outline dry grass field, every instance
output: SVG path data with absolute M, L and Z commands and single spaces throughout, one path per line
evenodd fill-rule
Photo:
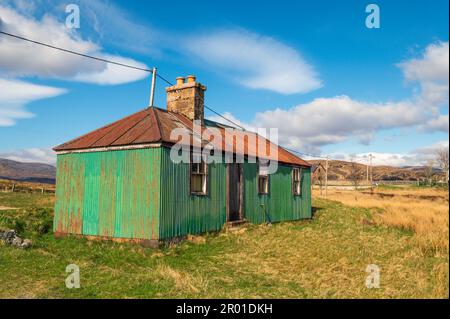
M 328 192 L 328 199 L 335 200 L 349 206 L 368 208 L 372 210 L 373 214 L 373 222 L 414 232 L 414 238 L 424 255 L 448 256 L 449 252 L 449 191 L 444 189 L 430 188 L 398 187 L 400 188 L 386 188 L 376 189 L 372 191 L 368 190 L 360 191 L 346 191 L 332 190 Z
M 327 200 L 317 196 L 313 198 L 314 218 L 309 220 L 286 222 L 269 225 L 245 225 L 236 231 L 228 231 L 192 237 L 181 244 L 159 249 L 146 248 L 136 245 L 72 238 L 55 239 L 51 231 L 53 195 L 36 193 L 0 193 L 0 206 L 12 208 L 0 211 L 0 227 L 20 229 L 20 233 L 33 240 L 33 247 L 26 250 L 0 245 L 0 298 L 448 298 L 448 193 L 433 189 L 379 189 L 372 194 L 368 191 L 330 192 Z M 65 288 L 66 266 L 73 263 L 80 267 L 81 289 Z M 381 270 L 380 289 L 368 289 L 365 284 L 368 264 L 377 264 Z

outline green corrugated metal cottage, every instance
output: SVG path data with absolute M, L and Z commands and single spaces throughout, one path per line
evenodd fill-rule
M 227 126 L 204 119 L 204 93 L 206 87 L 197 82 L 192 75 L 186 78 L 178 78 L 175 86 L 167 88 L 167 110 L 152 107 L 146 109 L 54 148 L 57 153 L 57 179 L 54 230 L 56 235 L 72 234 L 120 239 L 130 239 L 153 243 L 187 235 L 220 230 L 225 223 L 245 221 L 256 223 L 296 220 L 311 217 L 310 164 L 282 148 L 250 132 L 232 129 Z M 174 145 L 183 145 L 179 135 L 173 134 L 181 129 L 188 134 L 190 144 L 198 140 L 203 149 L 213 146 L 208 152 L 219 152 L 233 159 L 243 158 L 243 162 L 226 163 L 222 161 L 210 162 L 198 153 L 196 148 L 188 146 L 189 160 L 180 163 L 171 159 L 171 151 Z M 260 155 L 258 146 L 250 142 L 254 137 L 259 143 L 264 142 L 271 151 L 268 155 Z M 224 140 L 220 142 L 211 137 L 204 140 L 205 132 L 218 131 Z M 278 168 L 275 173 L 268 174 L 267 159 L 277 162 Z M 198 120 L 201 125 L 199 138 L 193 120 Z M 277 151 L 277 156 L 273 157 L 273 150 Z

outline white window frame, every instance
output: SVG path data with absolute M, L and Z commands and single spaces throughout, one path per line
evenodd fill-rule
M 265 163 L 262 163 L 258 161 L 258 173 L 257 180 L 258 194 L 261 195 L 265 195 L 269 194 L 270 186 L 270 176 L 268 173 L 269 162 Z M 260 183 L 260 179 L 264 179 L 264 190 L 261 190 Z
M 299 196 L 301 195 L 302 187 L 301 189 L 302 179 L 302 168 L 298 167 L 294 167 L 292 171 L 292 185 L 293 195 L 295 196 Z M 298 178 L 298 179 L 296 178 L 297 176 Z
M 190 191 L 191 195 L 207 195 L 208 193 L 208 165 L 206 159 L 204 159 L 201 153 L 197 153 L 193 152 L 192 154 L 191 152 L 191 158 L 189 170 L 190 178 L 189 183 L 190 181 Z M 202 189 L 201 191 L 195 190 L 193 190 L 193 183 L 192 179 L 193 175 L 201 175 L 202 177 Z M 200 163 L 196 162 L 194 162 L 194 157 L 198 157 L 197 156 L 201 158 L 201 159 Z

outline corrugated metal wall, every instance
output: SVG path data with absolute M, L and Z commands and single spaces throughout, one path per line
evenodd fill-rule
M 292 190 L 292 167 L 279 164 L 277 173 L 270 175 L 269 190 L 269 195 L 258 195 L 257 172 L 257 165 L 253 163 L 245 163 L 244 168 L 245 191 L 244 196 L 244 213 L 247 220 L 257 224 L 265 222 L 269 219 L 273 222 L 302 219 L 311 217 L 311 198 L 310 175 L 310 169 L 302 168 L 302 182 L 301 186 L 302 192 L 302 196 L 294 196 Z
M 54 231 L 58 232 L 98 236 L 107 236 L 119 238 L 158 239 L 159 230 L 160 174 L 161 148 L 149 148 L 149 149 L 80 153 L 58 155 L 58 162 Z
M 171 161 L 169 147 L 136 150 L 129 150 L 58 155 L 58 166 L 54 228 L 55 232 L 122 238 L 151 239 L 163 239 L 190 234 L 195 234 L 220 230 L 226 221 L 226 163 L 210 164 L 208 170 L 209 178 L 208 196 L 194 196 L 190 195 L 189 164 L 176 164 Z M 257 187 L 257 165 L 253 163 L 244 163 L 244 217 L 252 223 L 262 223 L 267 221 L 266 213 L 272 222 L 287 220 L 294 220 L 311 217 L 310 170 L 303 168 L 302 173 L 302 196 L 292 196 L 292 166 L 279 165 L 278 172 L 270 176 L 270 191 L 268 195 L 259 195 Z
M 161 159 L 161 202 L 160 235 L 161 239 L 190 234 L 196 234 L 211 231 L 220 230 L 223 225 L 226 221 L 226 164 L 210 164 L 208 167 L 209 179 L 209 191 L 207 196 L 191 196 L 189 183 L 190 179 L 189 164 L 175 164 L 170 160 L 170 148 L 163 148 Z
M 211 231 L 220 230 L 226 220 L 226 164 L 209 164 L 209 196 L 191 196 L 189 186 L 189 164 L 174 164 L 170 159 L 170 149 L 164 147 L 161 158 L 161 200 L 160 239 L 191 234 L 196 234 Z M 264 207 L 272 222 L 287 220 L 295 220 L 311 217 L 310 170 L 305 168 L 302 171 L 302 196 L 292 196 L 292 166 L 279 165 L 278 172 L 270 176 L 270 195 L 258 195 L 257 182 L 257 165 L 252 163 L 244 163 L 244 217 L 254 223 L 262 223 L 266 221 Z

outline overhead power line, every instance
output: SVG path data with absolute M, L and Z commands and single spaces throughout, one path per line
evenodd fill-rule
M 157 77 L 159 78 L 168 84 L 168 85 L 173 86 L 174 84 L 172 83 L 164 77 L 157 73 Z
M 64 52 L 83 57 L 99 61 L 116 65 L 120 66 L 134 69 L 154 74 L 153 73 L 153 70 L 149 69 L 142 68 L 126 64 L 97 57 L 70 50 L 55 46 L 39 41 L 34 40 L 0 30 L 0 34 L 1 34 L 28 42 L 39 45 Z M 231 120 L 225 117 L 211 108 L 205 105 L 205 108 L 236 126 L 244 130 L 245 128 Z M 168 85 L 173 86 L 173 83 L 172 83 L 164 77 L 157 73 L 156 76 L 168 84 Z
M 153 74 L 155 68 L 151 69 L 142 68 L 135 66 L 114 61 L 105 59 L 90 55 L 85 54 L 71 50 L 62 48 L 39 41 L 34 40 L 14 34 L 3 31 L 0 30 L 0 34 L 1 34 L 28 42 L 64 52 L 90 59 L 96 60 L 102 62 L 116 65 L 133 69 Z M 323 159 L 328 160 L 333 158 L 323 155 L 311 154 L 302 152 L 279 145 L 288 151 L 294 153 L 304 156 Z M 210 111 L 228 122 L 241 129 L 245 131 L 247 130 L 244 127 L 229 119 L 205 104 L 204 107 Z M 175 85 L 157 72 L 155 76 L 162 80 L 169 85 L 172 86 Z M 205 102 L 203 98 L 201 98 L 203 102 Z
M 210 111 L 222 118 L 226 120 L 234 125 L 238 127 L 244 131 L 246 131 L 246 129 L 233 121 L 227 118 L 211 108 L 205 105 L 203 106 L 208 109 Z
M 204 105 L 204 107 L 213 113 L 236 126 L 245 131 L 246 129 L 242 126 L 227 118 L 221 114 L 210 107 L 208 107 L 205 103 L 204 99 L 200 97 L 200 100 L 201 98 Z M 173 86 L 174 84 L 162 76 L 158 74 L 157 75 L 158 79 L 159 78 L 168 84 L 168 85 Z
M 285 147 L 281 145 L 280 146 L 282 147 L 286 150 L 292 153 L 295 153 L 304 156 L 326 160 L 339 160 L 326 155 L 321 155 L 313 154 L 302 152 Z M 205 104 L 204 103 L 204 107 L 207 109 L 220 117 L 245 131 L 246 131 L 246 129 L 240 125 L 229 119 Z M 159 74 L 155 75 L 169 85 L 171 86 L 175 85 L 173 83 L 164 77 Z M 354 160 L 355 162 L 364 165 L 368 165 L 365 163 L 361 163 L 360 161 Z M 203 103 L 206 102 L 202 98 Z
M 1 34 L 14 38 L 29 42 L 35 44 L 47 47 L 53 49 L 68 53 L 79 56 L 103 62 L 120 66 L 129 68 L 146 72 L 151 73 L 153 73 L 153 70 L 139 67 L 126 64 L 97 57 L 70 50 L 55 46 L 42 42 L 33 40 L 28 38 L 5 32 L 0 30 L 0 34 Z

